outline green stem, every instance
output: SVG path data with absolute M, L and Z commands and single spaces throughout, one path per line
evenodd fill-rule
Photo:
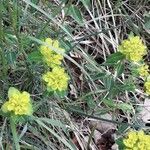
M 2 15 L 2 8 L 3 4 L 2 6 L 2 1 L 0 1 L 0 40 L 2 43 L 3 39 L 3 28 Z
M 0 80 L 1 80 L 3 81 L 5 78 L 5 71 L 6 65 L 4 65 L 5 63 L 5 59 L 3 49 L 2 51 L 3 45 L 4 36 L 3 27 L 3 12 L 2 11 L 3 3 L 4 2 L 0 1 L 0 67 L 1 65 L 0 74 Z M 3 82 L 2 82 L 0 81 L 0 98 L 3 99 L 4 94 L 3 93 Z
M 16 129 L 16 127 L 13 117 L 10 117 L 10 125 L 13 137 L 13 139 L 15 147 L 16 150 L 20 150 L 20 145 L 19 144 L 18 137 Z
M 130 126 L 130 127 L 134 127 L 134 124 L 131 124 L 117 121 L 113 120 L 111 120 L 103 118 L 98 117 L 93 115 L 87 114 L 85 113 L 72 108 L 67 107 L 63 109 L 67 110 L 66 111 L 75 113 L 76 114 L 91 118 L 99 120 L 106 122 L 107 122 L 120 125 L 125 125 L 123 124 Z
M 9 0 L 6 1 L 8 7 L 8 11 L 10 16 L 9 15 L 10 19 L 14 33 L 17 39 L 18 48 L 20 52 L 22 52 L 25 58 L 26 58 L 26 55 L 23 49 L 22 45 L 22 41 L 19 31 L 19 14 L 18 1 L 13 1 L 13 2 L 12 6 L 9 1 Z

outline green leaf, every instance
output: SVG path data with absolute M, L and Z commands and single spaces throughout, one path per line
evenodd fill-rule
M 120 62 L 119 62 L 116 67 L 117 75 L 117 77 L 121 75 L 124 71 L 125 67 L 124 63 Z
M 119 85 L 119 84 L 115 86 L 116 88 L 117 89 L 122 92 L 126 91 L 130 91 L 128 92 L 136 90 L 135 89 L 135 85 L 132 83 L 126 83 L 123 85 Z
M 47 90 L 47 94 L 51 93 L 54 94 L 54 90 L 52 88 L 48 87 L 46 88 Z
M 66 124 L 64 124 L 59 120 L 52 119 L 46 118 L 38 118 L 39 120 L 49 124 L 53 126 L 59 127 L 63 129 L 64 130 L 66 130 L 67 129 L 65 125 Z
M 92 75 L 91 76 L 94 81 L 97 80 L 104 78 L 106 75 L 106 73 L 96 73 L 98 74 L 94 73 L 96 74 Z
M 133 106 L 130 104 L 124 103 L 120 103 L 119 105 L 118 103 L 118 108 L 125 112 L 132 112 L 133 110 Z
M 112 101 L 114 100 L 108 99 L 104 99 L 103 102 L 106 106 L 113 108 L 116 108 L 116 104 Z
M 16 68 L 16 62 L 17 56 L 16 52 L 10 51 L 9 50 L 6 54 L 6 57 L 8 65 L 14 68 Z
M 31 0 L 31 2 L 35 4 L 39 3 L 39 0 Z
M 28 60 L 32 62 L 38 62 L 42 61 L 42 53 L 41 55 L 40 51 L 34 51 L 29 54 L 28 55 Z
M 63 91 L 55 91 L 54 94 L 58 99 L 61 99 L 65 97 L 66 95 L 67 97 L 67 91 L 65 90 Z
M 123 142 L 123 138 L 120 138 L 115 141 L 119 148 L 119 150 L 124 150 L 126 148 Z
M 150 29 L 150 14 L 147 14 L 144 20 L 145 22 L 144 26 L 145 26 L 146 29 Z
M 80 0 L 86 8 L 87 5 L 87 7 L 91 7 L 91 0 Z
M 119 61 L 123 60 L 125 57 L 122 53 L 118 52 L 115 53 L 108 56 L 105 63 L 103 64 L 106 65 L 114 65 L 115 64 Z
M 96 104 L 92 97 L 93 96 L 90 96 L 86 98 L 86 102 L 88 106 L 90 109 L 94 109 L 96 106 Z
M 109 76 L 105 76 L 103 80 L 104 86 L 107 90 L 110 90 L 114 85 L 114 79 L 110 74 Z
M 68 15 L 69 15 L 81 25 L 83 24 L 83 19 L 82 15 L 80 11 L 77 7 L 78 6 L 72 5 L 68 8 Z
M 60 43 L 61 47 L 65 49 L 65 52 L 70 52 L 72 48 L 72 46 L 70 42 L 68 41 L 61 40 Z
M 67 3 L 68 0 L 61 0 L 61 2 L 66 3 Z
M 135 64 L 129 64 L 131 65 L 127 68 L 130 68 L 132 77 L 134 77 L 138 78 L 139 76 L 138 66 Z
M 129 126 L 126 124 L 120 124 L 118 127 L 118 131 L 116 131 L 120 134 L 124 133 L 125 131 L 126 133 L 126 129 L 127 130 Z
M 69 105 L 66 107 L 66 110 L 73 112 L 81 113 L 85 113 L 84 112 L 81 107 L 82 106 L 78 104 L 76 105 L 67 104 Z
M 150 19 L 145 22 L 145 27 L 146 29 L 150 29 Z

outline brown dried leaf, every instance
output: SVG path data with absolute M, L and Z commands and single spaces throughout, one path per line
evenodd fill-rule
M 141 117 L 144 123 L 150 123 L 150 99 L 146 98 L 148 99 L 145 99 L 143 106 L 143 108 L 140 114 Z

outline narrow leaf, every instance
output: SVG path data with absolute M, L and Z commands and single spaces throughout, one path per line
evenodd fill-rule
M 117 52 L 113 54 L 112 54 L 109 56 L 108 57 L 106 60 L 105 64 L 104 62 L 105 65 L 110 64 L 115 64 L 119 61 L 124 59 L 125 57 L 122 53 L 118 52 Z
M 72 5 L 69 7 L 68 14 L 69 15 L 81 25 L 83 24 L 83 18 L 80 11 L 75 5 Z
M 34 51 L 29 54 L 28 55 L 28 60 L 34 62 L 40 62 L 42 60 L 42 56 L 40 52 L 41 51 Z

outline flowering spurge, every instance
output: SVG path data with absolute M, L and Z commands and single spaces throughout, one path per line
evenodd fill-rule
M 143 77 L 148 77 L 149 75 L 149 66 L 145 64 L 143 64 L 139 66 L 138 71 L 139 75 Z
M 2 107 L 2 111 L 5 113 L 10 112 L 14 113 L 14 115 L 30 115 L 28 116 L 32 115 L 33 110 L 32 109 L 32 105 L 30 99 L 30 95 L 29 93 L 25 91 L 21 92 L 17 89 L 13 87 L 10 87 L 8 93 L 8 99 L 9 97 L 8 101 L 5 102 Z
M 146 135 L 142 130 L 140 131 L 130 131 L 127 136 L 128 137 L 124 139 L 123 142 L 126 147 L 126 149 L 124 150 L 150 150 L 150 135 Z
M 120 44 L 118 48 L 120 52 L 126 56 L 126 60 L 127 59 L 134 62 L 138 62 L 142 60 L 144 55 L 146 55 L 147 51 L 146 49 L 147 49 L 145 45 L 142 42 L 142 41 L 139 36 L 132 36 L 127 39 L 122 41 L 121 46 Z
M 59 65 L 61 65 L 61 61 L 63 60 L 63 56 L 62 55 L 57 53 L 52 49 L 47 46 L 50 46 L 56 49 L 56 50 L 64 52 L 66 50 L 62 49 L 59 45 L 59 42 L 56 40 L 52 40 L 51 38 L 47 38 L 45 41 L 45 43 L 48 45 L 41 45 L 40 47 L 40 51 L 43 56 L 43 59 L 46 64 L 50 67 L 53 68 Z
M 150 95 L 150 79 L 148 79 L 144 84 L 145 90 L 148 95 Z
M 69 77 L 67 73 L 66 74 L 64 68 L 58 67 L 56 67 L 52 69 L 52 71 L 47 72 L 42 76 L 44 77 L 42 77 L 45 82 L 47 83 L 47 87 L 53 91 L 57 91 L 58 90 L 59 92 L 64 91 L 67 89 L 68 85 Z

